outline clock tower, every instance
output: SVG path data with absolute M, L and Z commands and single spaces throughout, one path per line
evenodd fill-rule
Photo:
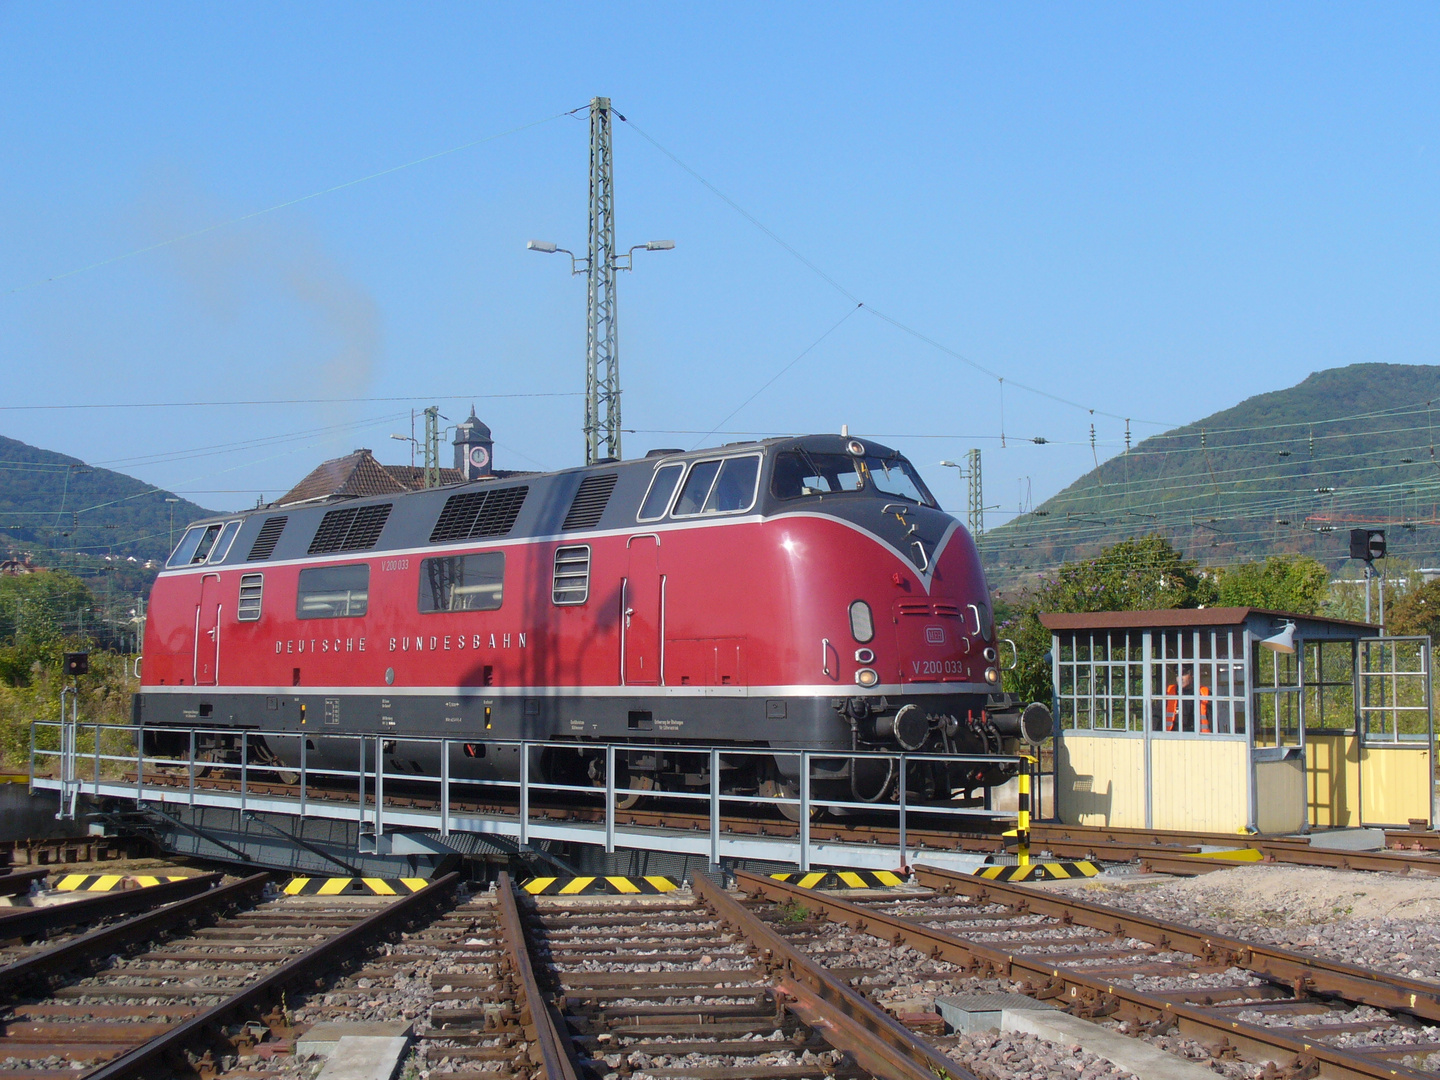
M 490 429 L 477 417 L 473 407 L 467 420 L 457 426 L 453 440 L 455 452 L 455 468 L 461 472 L 467 481 L 493 477 L 493 442 Z

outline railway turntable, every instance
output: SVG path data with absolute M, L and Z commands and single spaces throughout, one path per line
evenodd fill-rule
M 1051 662 L 1056 704 L 1056 813 L 1065 824 L 1220 832 L 1290 833 L 1338 827 L 1431 825 L 1434 736 L 1429 637 L 1384 637 L 1370 624 L 1241 607 L 1041 615 L 1052 636 Z

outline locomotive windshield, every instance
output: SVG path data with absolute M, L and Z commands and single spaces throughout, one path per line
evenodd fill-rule
M 868 490 L 887 498 L 896 498 L 932 507 L 937 505 L 911 464 L 901 454 L 854 456 L 844 453 L 820 453 L 797 450 L 780 452 L 776 457 L 772 480 L 772 492 L 777 498 L 785 499 Z

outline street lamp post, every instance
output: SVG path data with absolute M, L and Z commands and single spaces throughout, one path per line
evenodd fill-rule
M 164 501 L 170 505 L 169 540 L 169 548 L 173 553 L 174 545 L 173 537 L 174 519 L 174 505 L 180 501 L 177 497 L 167 497 Z

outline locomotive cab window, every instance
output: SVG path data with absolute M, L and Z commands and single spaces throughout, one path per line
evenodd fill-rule
M 638 521 L 651 521 L 664 517 L 685 467 L 678 463 L 659 466 L 654 475 L 637 517 Z
M 777 454 L 770 488 L 776 498 L 785 499 L 859 492 L 868 489 L 872 494 L 889 499 L 898 498 L 930 507 L 938 505 L 911 464 L 897 452 L 884 457 L 875 453 L 862 458 L 842 453 L 815 453 L 797 449 Z
M 167 567 L 175 567 L 191 565 L 205 562 L 209 555 L 221 530 L 221 524 L 195 526 L 188 529 L 166 563 Z
M 419 611 L 424 613 L 497 610 L 502 606 L 505 564 L 504 552 L 484 552 L 470 555 L 425 558 L 421 563 L 419 591 Z
M 225 524 L 223 529 L 209 554 L 208 559 L 209 563 L 219 563 L 224 560 L 241 526 L 241 521 L 235 520 Z
M 884 457 L 873 455 L 866 457 L 865 462 L 870 479 L 878 493 L 888 497 L 894 496 L 926 506 L 934 507 L 938 505 L 911 464 L 898 453 Z
M 778 499 L 788 499 L 810 496 L 859 491 L 863 488 L 864 478 L 856 459 L 848 454 L 789 451 L 777 455 L 772 477 L 772 492 Z
M 753 506 L 755 501 L 760 459 L 760 455 L 747 455 L 737 457 L 699 461 L 692 465 L 672 514 L 677 517 L 744 512 Z
M 319 567 L 302 570 L 299 575 L 296 614 L 297 619 L 310 619 L 364 616 L 367 610 L 369 570 L 368 564 Z

